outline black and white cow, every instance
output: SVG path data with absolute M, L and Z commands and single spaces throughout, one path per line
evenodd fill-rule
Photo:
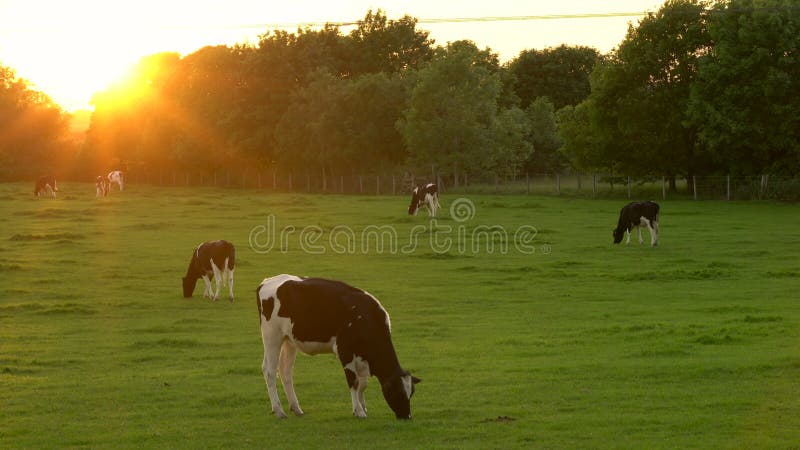
M 417 211 L 423 206 L 427 207 L 430 216 L 436 217 L 437 209 L 441 207 L 439 203 L 438 188 L 436 184 L 432 183 L 427 183 L 429 184 L 416 186 L 412 191 L 411 203 L 408 210 L 409 215 L 416 215 Z
M 96 197 L 104 197 L 108 194 L 110 187 L 109 182 L 106 177 L 100 176 L 96 176 Z
M 218 298 L 221 285 L 228 284 L 230 301 L 234 302 L 234 290 L 235 248 L 230 242 L 223 240 L 205 242 L 199 245 L 193 253 L 186 275 L 182 280 L 184 297 L 188 298 L 192 296 L 197 280 L 201 277 L 205 284 L 204 297 L 210 298 L 215 302 Z M 209 277 L 213 275 L 216 290 L 212 292 L 212 285 Z
M 639 243 L 643 243 L 641 231 L 641 227 L 648 227 L 651 238 L 651 246 L 657 246 L 658 242 L 658 236 L 659 204 L 650 201 L 644 202 L 632 202 L 623 207 L 621 211 L 617 227 L 613 231 L 614 244 L 621 243 L 624 234 L 627 234 L 626 244 L 630 243 L 631 228 L 637 227 Z
M 37 197 L 43 194 L 48 194 L 55 198 L 58 191 L 56 183 L 54 176 L 49 175 L 47 176 L 42 176 L 37 179 L 33 193 Z
M 353 415 L 360 418 L 367 416 L 364 394 L 370 375 L 376 376 L 381 385 L 384 398 L 398 419 L 411 419 L 410 400 L 420 380 L 401 368 L 391 338 L 391 326 L 389 316 L 377 299 L 365 291 L 337 281 L 315 278 L 304 278 L 283 274 L 263 280 L 256 291 L 264 353 L 262 368 L 273 412 L 279 418 L 286 417 L 278 396 L 276 379 L 279 372 L 290 408 L 296 415 L 303 415 L 293 388 L 293 368 L 297 350 L 307 354 L 334 353 L 341 361 L 350 390 Z
M 108 173 L 107 177 L 109 185 L 109 189 L 114 182 L 118 185 L 120 191 L 124 191 L 124 179 L 123 172 L 119 170 L 115 170 Z

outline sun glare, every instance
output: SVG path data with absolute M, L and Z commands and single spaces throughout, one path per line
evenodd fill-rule
M 144 56 L 165 51 L 174 51 L 185 54 L 204 46 L 219 43 L 231 44 L 236 41 L 214 33 L 183 26 L 187 16 L 186 4 L 143 0 L 134 4 L 118 5 L 114 2 L 85 0 L 76 0 L 72 2 L 45 2 L 32 0 L 7 3 L 0 8 L 0 64 L 13 68 L 20 77 L 29 81 L 34 89 L 44 92 L 65 110 L 72 111 L 92 108 L 90 101 L 93 95 L 126 77 L 126 72 Z M 191 11 L 195 13 L 191 18 L 210 25 L 219 19 L 219 11 L 205 10 L 196 6 Z M 47 9 L 49 14 L 41 15 L 41 9 Z

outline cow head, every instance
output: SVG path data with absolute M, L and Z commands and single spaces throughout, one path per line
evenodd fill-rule
M 615 228 L 612 233 L 614 241 L 613 240 L 614 244 L 619 244 L 622 240 L 623 239 L 625 230 L 621 228 Z
M 404 371 L 382 382 L 382 393 L 387 403 L 396 415 L 396 419 L 411 419 L 410 400 L 415 390 L 414 386 L 421 381 L 419 378 L 415 377 L 406 371 Z
M 183 295 L 186 299 L 192 297 L 196 284 L 198 278 L 190 276 L 186 276 L 182 278 Z
M 415 215 L 419 207 L 418 188 L 414 188 L 412 192 L 412 196 L 411 203 L 408 210 L 408 214 L 411 215 Z

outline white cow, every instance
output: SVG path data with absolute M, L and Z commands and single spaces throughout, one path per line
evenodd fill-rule
M 124 191 L 124 179 L 123 172 L 119 170 L 109 172 L 107 176 L 109 183 L 109 189 L 114 182 L 119 186 L 120 191 Z

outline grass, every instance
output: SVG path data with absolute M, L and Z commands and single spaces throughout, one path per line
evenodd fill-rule
M 800 233 L 796 203 L 662 201 L 661 246 L 611 245 L 611 231 L 623 202 L 545 197 L 470 195 L 473 217 L 460 223 L 448 215 L 456 196 L 443 196 L 443 217 L 433 225 L 424 216 L 405 217 L 406 197 L 312 196 L 233 190 L 131 187 L 123 193 L 95 200 L 92 185 L 63 183 L 59 199 L 32 199 L 28 184 L 0 184 L 0 448 L 334 447 L 466 448 L 786 448 L 798 445 L 800 422 Z M 280 421 L 271 416 L 261 371 L 261 347 L 254 291 L 262 278 L 280 273 L 336 278 L 371 291 L 391 313 L 394 340 L 402 365 L 423 379 L 412 402 L 413 421 L 397 422 L 382 398 L 375 378 L 366 392 L 370 418 L 359 421 L 350 415 L 350 399 L 341 367 L 333 356 L 298 357 L 295 373 L 297 393 L 307 416 Z M 226 238 L 237 246 L 236 303 L 203 301 L 200 288 L 191 300 L 181 298 L 180 281 L 194 246 L 203 240 Z M 267 252 L 268 232 L 256 236 L 257 252 L 248 244 L 253 228 L 266 225 L 274 217 L 275 243 Z M 375 235 L 361 239 L 370 224 L 394 229 L 380 252 Z M 537 229 L 524 252 L 514 245 L 513 234 L 526 225 Z M 509 236 L 481 232 L 500 226 Z

